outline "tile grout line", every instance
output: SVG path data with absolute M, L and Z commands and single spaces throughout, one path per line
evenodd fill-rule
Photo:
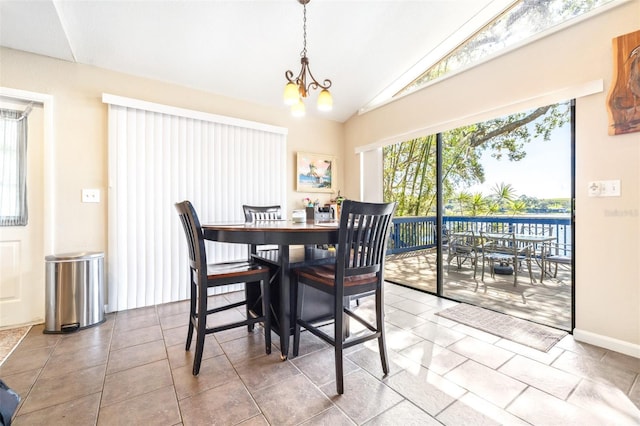
M 105 364 L 104 370 L 104 374 L 102 380 L 102 385 L 100 391 L 100 398 L 98 404 L 96 416 L 94 425 L 97 425 L 99 423 L 103 399 L 104 395 L 104 389 L 106 381 L 106 377 L 109 363 L 111 356 L 111 347 L 113 340 L 118 312 L 115 312 L 113 316 L 113 326 L 110 330 L 110 335 L 107 353 L 107 358 Z
M 171 362 L 169 356 L 168 348 L 166 340 L 165 330 L 162 326 L 162 323 L 160 318 L 160 314 L 158 310 L 158 305 L 156 305 L 156 315 L 158 320 L 158 324 L 162 336 L 162 340 L 168 366 L 171 377 L 171 385 L 177 406 L 180 420 L 179 424 L 184 424 L 184 419 L 182 411 L 180 404 L 180 400 L 177 393 L 176 385 L 175 381 L 174 370 L 171 365 Z M 190 315 L 191 314 L 187 313 L 189 320 L 190 322 Z

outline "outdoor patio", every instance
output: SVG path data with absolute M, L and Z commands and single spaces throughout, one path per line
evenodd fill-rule
M 484 282 L 481 278 L 481 259 L 478 266 L 477 275 L 474 280 L 472 265 L 467 261 L 459 271 L 453 261 L 449 269 L 445 259 L 443 270 L 444 296 L 456 300 L 483 307 L 546 325 L 569 331 L 571 327 L 571 271 L 560 267 L 556 278 L 545 276 L 544 283 L 540 283 L 540 267 L 534 261 L 532 267 L 535 282 L 531 284 L 526 270 L 519 271 L 517 286 L 513 286 L 513 275 L 496 275 L 493 279 L 486 270 Z M 408 286 L 432 293 L 436 293 L 436 250 L 432 248 L 387 256 L 385 267 L 385 280 Z

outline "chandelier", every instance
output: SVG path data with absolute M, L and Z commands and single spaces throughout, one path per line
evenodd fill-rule
M 329 79 L 325 79 L 321 85 L 313 76 L 310 69 L 306 45 L 307 40 L 306 27 L 306 5 L 311 0 L 298 0 L 299 3 L 303 5 L 303 32 L 304 36 L 303 49 L 300 54 L 302 67 L 298 75 L 294 78 L 293 72 L 289 70 L 285 72 L 285 76 L 288 82 L 285 87 L 284 94 L 284 103 L 291 106 L 292 115 L 297 116 L 304 116 L 305 112 L 305 106 L 303 99 L 307 97 L 311 89 L 322 89 L 318 95 L 317 106 L 320 111 L 331 111 L 333 103 L 332 96 L 328 89 L 330 88 L 332 83 Z

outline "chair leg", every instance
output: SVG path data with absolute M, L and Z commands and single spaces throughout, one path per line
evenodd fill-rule
M 490 260 L 492 259 L 482 259 L 482 273 L 480 276 L 480 280 L 483 281 L 484 281 L 484 270 L 485 262 L 489 264 L 489 268 L 492 272 L 493 270 L 493 262 Z
M 298 321 L 301 317 L 302 306 L 302 302 L 304 294 L 304 285 L 299 283 L 295 274 L 291 279 L 292 289 L 293 293 L 293 299 L 296 301 L 294 319 L 294 325 L 293 348 L 293 357 L 297 357 L 299 353 L 300 335 L 301 327 Z
M 194 316 L 190 314 L 189 319 L 188 330 L 185 348 L 185 351 L 189 351 L 190 349 L 193 336 L 194 324 L 193 326 Z
M 196 376 L 200 373 L 199 372 L 203 354 L 206 331 L 206 320 L 207 315 L 206 313 L 207 309 L 206 298 L 204 299 L 200 298 L 198 306 L 199 306 L 198 313 L 197 325 L 196 348 L 194 359 L 193 370 L 193 375 Z M 205 298 L 206 296 L 206 290 L 205 292 Z
M 347 341 L 346 340 L 350 335 L 350 317 L 347 315 L 345 315 L 343 326 L 344 333 L 343 336 L 343 340 Z M 350 310 L 351 306 L 350 301 L 350 297 L 345 297 L 343 306 L 347 306 Z
M 262 307 L 264 319 L 263 325 L 264 327 L 265 339 L 266 353 L 269 354 L 271 353 L 271 333 L 270 296 L 270 285 L 269 280 L 262 280 L 259 284 L 262 290 Z
M 378 338 L 379 350 L 383 372 L 386 376 L 389 372 L 389 365 L 386 347 L 385 336 L 384 316 L 383 311 L 383 302 L 381 292 L 381 290 L 377 290 L 376 293 L 380 292 L 380 294 L 376 294 L 376 324 L 377 328 L 380 332 L 380 337 Z
M 481 280 L 484 281 L 485 267 L 485 260 L 484 257 L 482 263 L 481 276 Z
M 251 283 L 245 282 L 244 287 L 245 297 L 245 301 L 248 301 L 245 305 L 245 310 L 246 310 L 245 314 L 247 319 L 251 318 L 250 317 L 249 295 L 249 287 L 254 283 Z M 247 331 L 249 332 L 253 332 L 254 328 L 254 324 L 247 324 Z
M 343 362 L 343 347 L 346 331 L 344 327 L 344 316 L 345 318 L 343 303 L 339 303 L 336 299 L 334 328 L 335 356 L 336 384 L 336 389 L 338 394 L 344 394 Z
M 475 279 L 477 275 L 477 257 L 476 259 L 472 259 L 472 261 L 474 268 L 474 277 L 473 275 L 474 279 Z
M 203 354 L 204 344 L 205 337 L 203 332 L 202 334 L 198 333 L 196 337 L 196 350 L 194 358 L 193 370 L 192 372 L 194 376 L 198 376 L 200 368 Z
M 187 338 L 185 348 L 186 352 L 190 350 L 193 335 L 194 327 L 194 322 L 196 318 L 196 307 L 197 289 L 195 285 L 191 281 L 191 289 L 190 308 L 188 329 Z
M 531 284 L 535 283 L 535 280 L 532 273 L 531 261 L 529 260 L 527 260 L 527 266 L 529 274 Z

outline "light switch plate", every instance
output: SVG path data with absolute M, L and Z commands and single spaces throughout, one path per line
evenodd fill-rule
M 98 189 L 83 189 L 82 192 L 82 202 L 85 203 L 99 203 L 100 201 L 100 190 Z
M 602 196 L 611 197 L 621 196 L 620 185 L 620 180 L 608 180 L 606 181 L 602 181 L 603 190 L 602 191 Z
M 619 197 L 621 194 L 621 187 L 620 180 L 605 180 L 603 181 L 594 181 L 588 182 L 588 197 Z

